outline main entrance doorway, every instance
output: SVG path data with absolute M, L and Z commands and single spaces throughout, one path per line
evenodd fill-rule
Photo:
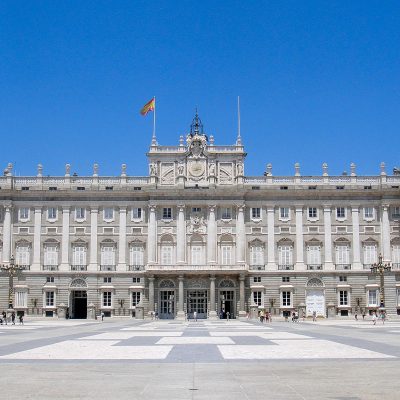
M 312 316 L 315 311 L 316 315 L 317 316 L 321 316 L 325 317 L 325 300 L 324 291 L 320 289 L 307 289 L 306 302 L 306 315 L 308 316 Z
M 203 319 L 207 318 L 207 290 L 187 290 L 187 306 L 188 318 L 194 318 L 194 312 L 196 311 L 198 319 Z
M 234 290 L 220 290 L 219 295 L 220 293 L 220 308 L 219 312 L 220 318 L 226 319 L 229 312 L 229 318 L 235 318 L 235 313 L 234 294 Z
M 174 319 L 175 315 L 175 292 L 172 290 L 161 290 L 160 293 L 160 299 L 159 318 L 162 319 Z
M 70 312 L 69 314 L 70 318 L 79 319 L 86 319 L 87 317 L 87 291 L 85 290 L 74 290 L 71 294 L 71 307 Z

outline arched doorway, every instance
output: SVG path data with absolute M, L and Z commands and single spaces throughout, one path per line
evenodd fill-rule
M 235 297 L 235 285 L 233 281 L 229 279 L 223 279 L 219 284 L 219 317 L 226 320 L 229 314 L 229 318 L 235 318 L 236 313 L 235 312 L 235 306 L 236 302 Z
M 317 278 L 310 278 L 306 285 L 306 316 L 312 316 L 315 311 L 316 316 L 320 316 L 325 317 L 326 315 L 325 302 L 325 296 L 324 285 L 321 279 Z
M 189 319 L 194 318 L 194 311 L 198 319 L 206 319 L 208 312 L 208 291 L 207 280 L 200 278 L 195 278 L 187 280 L 186 285 L 186 295 L 187 315 Z
M 169 279 L 165 279 L 160 282 L 159 287 L 159 306 L 158 313 L 160 319 L 175 319 L 175 284 L 173 280 Z
M 81 278 L 76 278 L 71 281 L 70 286 L 70 297 L 68 314 L 70 318 L 77 319 L 87 319 L 87 283 L 85 279 Z

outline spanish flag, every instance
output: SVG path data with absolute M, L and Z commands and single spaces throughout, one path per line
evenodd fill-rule
M 155 109 L 155 98 L 152 98 L 149 102 L 144 105 L 140 112 L 140 113 L 142 116 L 146 116 L 148 112 L 156 110 Z

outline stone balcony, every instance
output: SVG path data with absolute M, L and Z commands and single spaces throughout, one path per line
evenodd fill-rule
M 153 264 L 151 265 L 146 265 L 145 268 L 146 272 L 163 273 L 169 273 L 174 272 L 185 273 L 204 274 L 218 272 L 223 272 L 227 274 L 235 274 L 247 271 L 249 267 L 245 264 L 237 265 L 191 265 L 183 264 L 163 265 L 159 265 Z
M 58 265 L 43 265 L 42 270 L 45 271 L 58 271 L 59 268 Z
M 335 264 L 335 270 L 351 270 L 351 264 Z
M 71 265 L 70 270 L 73 271 L 87 271 L 87 265 Z

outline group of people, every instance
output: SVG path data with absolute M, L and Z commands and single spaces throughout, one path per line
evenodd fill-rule
M 373 325 L 376 325 L 377 320 L 379 319 L 383 322 L 381 323 L 384 324 L 386 320 L 386 311 L 382 310 L 381 309 L 379 316 L 379 318 L 376 311 L 373 311 L 372 314 L 372 319 Z M 358 321 L 358 312 L 356 311 L 354 315 L 356 321 Z M 362 311 L 362 319 L 365 320 L 366 313 L 364 312 L 366 311 Z
M 260 311 L 259 316 L 260 322 L 262 323 L 266 322 L 264 323 L 272 322 L 272 314 L 268 311 Z
M 4 311 L 3 311 L 0 317 L 0 325 L 4 325 L 3 324 L 7 325 L 10 320 L 12 325 L 16 325 L 15 324 L 16 315 L 14 311 L 12 311 L 11 316 L 12 317 L 8 317 L 6 312 Z M 20 326 L 21 325 L 23 325 L 23 315 L 21 312 L 18 317 Z

